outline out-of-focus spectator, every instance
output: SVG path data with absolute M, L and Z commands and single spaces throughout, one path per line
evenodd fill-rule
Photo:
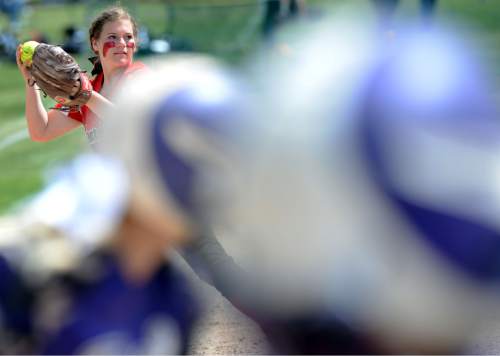
M 304 14 L 306 10 L 306 0 L 267 0 L 265 3 L 265 7 L 264 18 L 262 24 L 262 33 L 265 40 L 270 41 L 273 39 L 274 32 L 282 25 L 290 21 L 296 20 L 300 16 Z
M 38 30 L 31 30 L 29 36 L 27 40 L 32 40 L 41 43 L 51 43 L 51 41 L 49 37 L 43 32 Z
M 25 4 L 25 0 L 0 0 L 0 11 L 6 15 L 8 19 L 8 31 L 11 32 L 16 33 L 19 31 L 21 23 L 21 17 Z
M 6 57 L 10 60 L 15 61 L 16 59 L 16 51 L 18 40 L 12 33 L 8 32 L 0 32 L 0 56 L 4 56 Z
M 83 31 L 73 26 L 69 26 L 64 29 L 64 38 L 62 48 L 67 52 L 71 54 L 81 54 L 85 47 L 85 39 L 86 41 L 85 35 Z
M 0 12 L 4 14 L 7 18 L 7 27 L 3 29 L 0 29 L 0 56 L 5 56 L 11 60 L 15 60 L 17 46 L 14 42 L 18 42 L 17 36 L 21 25 L 21 17 L 25 4 L 25 0 L 0 0 Z
M 372 0 L 377 12 L 381 26 L 385 30 L 392 30 L 394 25 L 394 15 L 400 2 L 399 0 Z M 437 6 L 437 0 L 420 0 L 420 12 L 419 14 L 421 23 L 424 27 L 428 27 L 432 24 L 434 13 Z

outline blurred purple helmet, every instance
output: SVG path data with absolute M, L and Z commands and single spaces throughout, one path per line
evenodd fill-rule
M 352 288 L 348 293 L 331 286 L 332 305 L 353 320 L 380 336 L 384 342 L 408 350 L 445 350 L 465 343 L 491 309 L 499 283 L 500 225 L 497 218 L 500 213 L 498 175 L 500 144 L 500 123 L 485 70 L 472 47 L 450 33 L 428 30 L 420 32 L 399 33 L 397 39 L 381 47 L 381 53 L 359 85 L 350 113 L 342 119 L 331 117 L 333 135 L 330 140 L 332 180 L 337 186 L 332 191 L 332 199 L 348 199 L 344 206 L 351 211 L 341 214 L 337 227 L 332 228 L 335 237 L 346 231 L 362 252 L 358 255 L 365 260 L 358 266 L 347 267 L 342 277 L 331 265 L 333 278 L 345 278 Z
M 500 226 L 497 222 L 498 211 L 498 153 L 500 149 L 500 123 L 486 74 L 478 59 L 470 54 L 475 52 L 450 35 L 426 31 L 401 36 L 369 78 L 360 105 L 360 120 L 359 124 L 360 148 L 370 177 L 376 186 L 409 223 L 419 232 L 418 236 L 454 266 L 478 281 L 498 280 L 500 269 L 497 261 L 500 256 Z

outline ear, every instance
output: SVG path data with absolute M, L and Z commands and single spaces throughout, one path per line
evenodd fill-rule
M 98 54 L 98 49 L 97 40 L 95 39 L 91 39 L 91 43 L 92 51 L 96 54 Z

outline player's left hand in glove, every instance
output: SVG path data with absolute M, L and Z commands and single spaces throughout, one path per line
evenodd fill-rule
M 63 109 L 74 110 L 87 103 L 91 96 L 92 92 L 92 86 L 87 76 L 80 68 L 74 58 L 64 51 L 61 47 L 33 41 L 29 41 L 20 46 L 19 52 L 19 58 L 22 63 L 28 70 L 30 77 L 30 84 L 36 83 L 41 90 L 46 94 L 62 105 Z

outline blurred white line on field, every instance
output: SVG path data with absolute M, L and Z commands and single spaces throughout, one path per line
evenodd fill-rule
M 19 142 L 22 140 L 26 139 L 29 137 L 28 133 L 26 129 L 22 129 L 9 135 L 2 140 L 0 142 L 0 150 L 6 149 L 6 148 Z

